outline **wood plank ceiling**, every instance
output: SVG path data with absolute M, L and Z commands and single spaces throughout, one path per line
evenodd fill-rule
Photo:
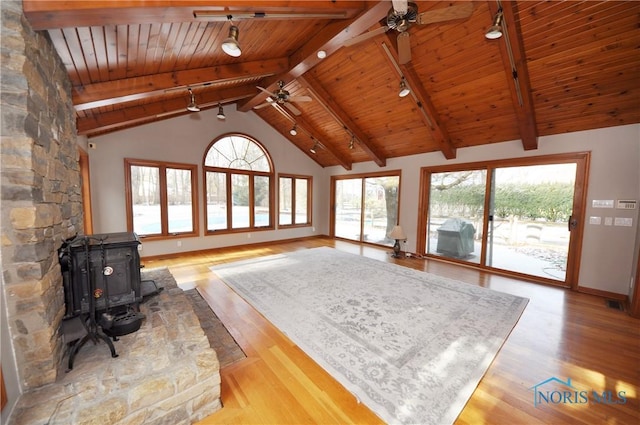
M 425 20 L 467 8 L 470 16 L 409 27 L 411 61 L 399 65 L 396 31 L 392 29 L 347 47 L 354 37 L 387 25 L 387 14 L 395 6 L 389 1 L 215 1 L 193 0 L 171 1 L 102 1 L 80 2 L 23 0 L 25 15 L 35 30 L 47 31 L 67 70 L 72 84 L 78 132 L 89 137 L 187 113 L 189 87 L 202 110 L 235 103 L 239 111 L 253 111 L 323 167 L 338 165 L 350 170 L 353 163 L 371 161 L 385 167 L 388 158 L 439 151 L 447 158 L 455 158 L 459 148 L 521 139 L 524 150 L 536 149 L 541 136 L 640 122 L 640 2 L 630 1 L 484 1 L 462 2 L 419 1 L 414 4 Z M 309 96 L 312 101 L 291 103 L 301 114 L 294 114 L 286 104 L 258 108 L 268 96 L 256 86 L 275 92 L 281 79 L 291 96 Z M 232 57 L 221 51 L 221 42 L 228 37 L 231 22 L 238 27 L 242 56 Z M 494 41 L 483 36 L 499 9 L 503 14 L 506 35 Z M 411 95 L 398 97 L 402 77 L 411 89 Z M 317 51 L 324 50 L 328 57 L 319 59 Z M 308 150 L 318 142 L 316 155 Z M 297 136 L 288 132 L 296 124 Z M 211 15 L 202 19 L 195 13 Z

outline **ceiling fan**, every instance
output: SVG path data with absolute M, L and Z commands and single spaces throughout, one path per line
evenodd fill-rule
M 309 102 L 313 99 L 309 96 L 291 96 L 289 92 L 284 89 L 285 82 L 281 80 L 278 83 L 279 88 L 273 93 L 264 88 L 257 86 L 258 89 L 268 94 L 269 96 L 266 100 L 266 102 L 254 107 L 254 109 L 259 109 L 271 105 L 273 106 L 278 105 L 282 105 L 288 109 L 294 114 L 298 116 L 301 115 L 301 111 L 289 102 Z
M 398 32 L 397 41 L 399 64 L 405 64 L 411 61 L 411 54 L 410 39 L 408 30 L 413 25 L 423 25 L 467 18 L 472 14 L 474 6 L 471 2 L 462 3 L 439 9 L 431 10 L 422 13 L 418 13 L 418 8 L 417 4 L 406 0 L 392 0 L 393 6 L 388 13 L 386 19 L 386 25 L 355 37 L 346 42 L 344 46 L 350 46 L 364 41 L 391 30 L 395 30 Z

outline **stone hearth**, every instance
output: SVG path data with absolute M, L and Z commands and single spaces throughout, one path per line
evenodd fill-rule
M 172 424 L 188 424 L 198 421 L 221 408 L 219 364 L 216 353 L 211 347 L 188 297 L 174 282 L 164 283 L 165 290 L 141 304 L 141 310 L 146 316 L 139 331 L 121 337 L 113 343 L 120 357 L 112 358 L 106 344 L 102 341 L 95 345 L 89 341 L 76 355 L 73 371 L 59 373 L 58 381 L 21 395 L 9 423 L 14 425 L 55 424 Z

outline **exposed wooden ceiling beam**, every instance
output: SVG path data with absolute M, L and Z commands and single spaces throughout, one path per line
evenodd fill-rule
M 344 45 L 346 41 L 364 32 L 386 15 L 391 5 L 387 0 L 378 2 L 367 2 L 368 8 L 353 19 L 343 20 L 330 23 L 319 33 L 304 45 L 289 58 L 289 70 L 282 74 L 265 80 L 263 87 L 270 91 L 276 90 L 278 81 L 283 79 L 286 83 L 302 75 L 321 61 L 317 56 L 318 50 L 324 50 L 328 57 Z M 264 93 L 260 93 L 242 104 L 238 105 L 238 110 L 245 112 L 262 103 L 268 96 Z
M 186 111 L 186 98 L 173 98 L 171 99 L 112 111 L 78 118 L 77 123 L 78 135 L 91 135 L 128 127 L 132 125 L 154 120 L 164 116 L 174 116 L 191 113 Z M 255 90 L 252 86 L 240 86 L 242 87 L 226 88 L 204 92 L 198 98 L 198 103 L 202 109 L 212 108 L 218 105 L 237 101 L 253 95 Z
M 340 165 L 347 170 L 352 170 L 352 163 L 346 159 L 332 148 L 322 141 L 322 137 L 318 135 L 311 124 L 301 116 L 292 117 L 284 107 L 274 102 L 273 106 L 286 118 L 290 121 L 296 124 L 298 129 L 308 134 L 313 141 L 311 145 L 316 141 L 321 145 L 323 149 L 333 156 Z M 311 157 L 314 161 L 319 162 L 316 156 L 310 153 L 308 149 L 300 148 L 304 153 Z M 283 134 L 284 138 L 289 138 L 288 136 Z M 293 143 L 297 146 L 299 144 Z
M 420 112 L 420 118 L 431 132 L 433 138 L 438 144 L 441 151 L 447 160 L 456 158 L 456 148 L 451 141 L 449 134 L 446 127 L 443 123 L 437 110 L 433 104 L 429 95 L 420 81 L 419 77 L 413 68 L 410 62 L 404 65 L 399 64 L 396 49 L 390 48 L 382 42 L 381 49 L 390 66 L 396 73 L 400 73 L 399 77 L 403 76 L 412 91 L 410 96 L 415 102 Z
M 376 146 L 370 142 L 368 137 L 364 133 L 355 123 L 339 106 L 335 100 L 309 72 L 304 76 L 298 77 L 297 81 L 304 85 L 326 110 L 337 121 L 357 138 L 361 147 L 371 158 L 377 164 L 381 167 L 386 166 L 386 159 Z
M 499 43 L 500 52 L 511 90 L 511 96 L 524 149 L 531 150 L 538 148 L 538 133 L 530 82 L 526 59 L 519 22 L 516 18 L 517 12 L 517 3 L 510 1 L 505 1 L 501 3 L 503 14 L 503 37 L 493 41 Z M 495 1 L 488 1 L 492 19 L 498 11 L 500 5 Z
M 252 79 L 257 79 L 280 73 L 287 68 L 288 62 L 286 58 L 279 58 L 268 60 L 233 64 L 189 70 L 170 72 L 80 86 L 74 88 L 73 99 L 74 107 L 78 111 L 111 105 L 117 103 L 147 98 L 162 94 L 169 89 L 199 85 L 207 83 L 213 85 L 235 80 Z
M 194 11 L 228 11 L 230 15 L 234 12 L 272 12 L 310 14 L 342 12 L 350 18 L 364 8 L 364 1 L 321 2 L 317 1 L 254 1 L 250 3 L 243 1 L 214 1 L 192 0 L 169 1 L 163 0 L 101 0 L 79 1 L 37 0 L 23 0 L 23 10 L 33 29 L 42 30 L 57 28 L 87 26 L 99 26 L 121 24 L 144 24 L 170 22 L 186 22 L 202 20 L 194 17 Z

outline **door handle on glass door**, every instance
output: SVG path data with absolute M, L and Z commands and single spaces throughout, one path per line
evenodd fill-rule
M 576 218 L 575 220 L 572 215 L 569 217 L 568 226 L 568 230 L 570 231 L 574 230 L 577 226 L 578 222 Z

